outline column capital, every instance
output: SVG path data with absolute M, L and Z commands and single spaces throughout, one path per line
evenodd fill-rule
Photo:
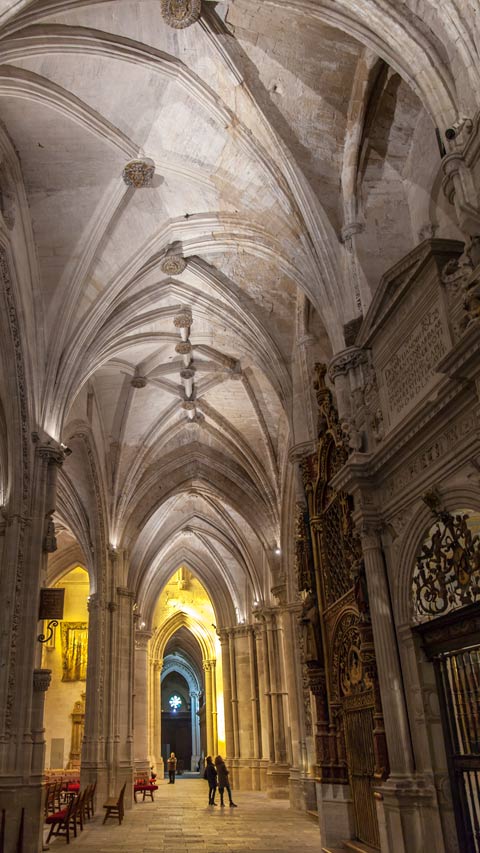
M 300 464 L 305 457 L 315 453 L 316 447 L 316 441 L 308 441 L 297 444 L 291 447 L 288 452 L 288 459 L 291 464 Z
M 51 679 L 52 669 L 34 669 L 33 674 L 33 685 L 34 691 L 39 692 L 43 692 L 47 691 L 51 683 Z
M 147 650 L 149 642 L 154 632 L 143 629 L 137 629 L 135 632 L 135 648 L 138 650 Z
M 350 346 L 336 354 L 331 360 L 328 366 L 328 375 L 331 381 L 335 382 L 336 377 L 340 375 L 346 375 L 353 370 L 369 361 L 369 351 L 363 348 L 356 346 Z

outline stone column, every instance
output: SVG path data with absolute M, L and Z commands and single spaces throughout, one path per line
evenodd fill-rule
M 256 654 L 254 633 L 252 628 L 250 628 L 248 636 L 250 667 L 250 693 L 251 709 L 253 725 L 253 759 L 260 759 L 259 738 L 258 715 L 258 698 L 256 672 Z
M 161 673 L 163 664 L 163 660 L 154 660 L 151 664 L 151 701 L 153 729 L 152 735 L 151 754 L 152 761 L 157 769 L 156 771 L 158 776 L 163 778 L 163 760 L 161 748 L 162 744 L 161 719 Z
M 197 765 L 200 759 L 200 737 L 198 713 L 198 698 L 199 694 L 193 691 L 189 693 L 190 699 L 191 721 L 192 750 L 191 767 L 191 771 L 196 771 Z
M 232 695 L 230 658 L 229 645 L 229 636 L 227 631 L 223 629 L 219 633 L 222 653 L 223 689 L 224 699 L 225 732 L 226 750 L 226 755 L 227 759 L 233 758 L 235 754 L 233 722 Z
M 0 599 L 2 603 L 2 630 L 0 636 L 0 691 L 3 701 L 0 711 L 0 813 L 4 808 L 7 816 L 4 853 L 15 853 L 22 819 L 24 850 L 37 851 L 43 826 L 42 798 L 43 794 L 42 782 L 44 754 L 43 716 L 44 694 L 48 679 L 41 671 L 41 645 L 36 641 L 43 628 L 38 621 L 39 591 L 45 577 L 47 552 L 55 548 L 54 536 L 47 537 L 55 507 L 57 476 L 64 459 L 63 449 L 52 440 L 41 442 L 37 434 L 33 434 L 34 451 L 29 439 L 29 430 L 25 423 L 23 454 L 23 470 L 15 472 L 20 478 L 11 493 L 3 515 L 3 539 L 2 568 L 0 574 Z
M 114 739 L 111 752 L 113 765 L 111 769 L 111 788 L 113 795 L 117 795 L 125 782 L 128 784 L 125 792 L 125 807 L 131 806 L 133 795 L 133 729 L 134 651 L 133 613 L 134 593 L 123 587 L 116 587 L 116 606 L 109 605 L 112 623 L 110 654 L 110 665 L 112 669 L 112 683 L 111 712 L 110 718 L 113 722 L 112 734 Z
M 44 716 L 45 694 L 50 685 L 51 679 L 51 669 L 34 669 L 33 676 L 32 712 L 31 716 L 32 724 L 32 771 L 42 775 L 44 769 L 45 753 L 45 739 Z
M 135 775 L 141 775 L 149 772 L 150 765 L 149 758 L 148 719 L 148 704 L 149 700 L 148 679 L 148 651 L 149 643 L 153 632 L 137 629 L 135 633 L 135 683 L 134 706 L 134 747 Z
M 231 696 L 232 717 L 233 729 L 233 758 L 240 758 L 239 735 L 238 704 L 237 693 L 237 685 L 235 661 L 235 649 L 233 632 L 232 629 L 229 633 L 229 652 L 230 674 Z
M 212 661 L 208 660 L 203 660 L 203 669 L 205 673 L 205 719 L 207 730 L 207 753 L 214 756 L 215 750 L 213 728 L 213 719 L 212 680 Z
M 274 798 L 288 798 L 288 788 L 289 766 L 287 761 L 285 731 L 284 700 L 285 693 L 282 683 L 282 675 L 280 671 L 280 663 L 282 659 L 281 643 L 279 641 L 276 609 L 263 610 L 265 622 L 266 653 L 265 658 L 267 691 L 270 696 L 272 729 L 271 754 L 273 751 L 273 760 L 270 764 L 267 774 L 268 795 Z
M 379 677 L 391 776 L 408 777 L 412 774 L 414 768 L 409 727 L 394 623 L 381 540 L 379 531 L 372 527 L 360 525 L 361 539 L 364 558 L 377 668 Z
M 260 710 L 262 737 L 261 741 L 262 747 L 262 757 L 265 765 L 274 760 L 273 747 L 273 726 L 271 704 L 271 698 L 269 686 L 268 663 L 266 653 L 265 624 L 263 618 L 256 627 L 254 633 L 255 635 L 258 671 Z M 261 618 L 260 613 L 256 618 Z M 262 785 L 262 790 L 267 786 Z M 262 778 L 266 779 L 263 774 Z

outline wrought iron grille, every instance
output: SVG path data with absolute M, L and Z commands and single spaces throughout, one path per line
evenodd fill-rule
M 412 595 L 413 615 L 415 622 L 422 622 L 476 602 L 480 602 L 480 536 L 475 532 L 478 527 L 478 516 L 472 517 L 469 510 L 461 510 L 454 515 L 443 511 L 436 513 L 437 519 L 423 544 L 415 566 L 412 585 Z

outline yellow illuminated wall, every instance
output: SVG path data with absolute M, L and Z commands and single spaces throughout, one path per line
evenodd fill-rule
M 216 619 L 214 609 L 208 593 L 203 586 L 187 568 L 183 566 L 178 569 L 165 586 L 159 598 L 155 609 L 153 622 L 154 630 L 160 628 L 177 613 L 183 613 L 187 617 L 189 630 L 200 642 L 200 637 L 197 625 L 201 625 L 203 632 L 207 634 L 212 652 L 212 656 L 216 661 L 217 728 L 218 732 L 218 749 L 221 754 L 225 754 L 225 733 L 222 664 L 219 639 L 216 633 L 215 625 Z
M 86 681 L 62 681 L 63 669 L 62 665 L 61 622 L 55 630 L 55 641 L 43 650 L 43 666 L 52 670 L 52 680 L 45 699 L 46 768 L 66 767 L 70 752 L 72 723 L 71 716 L 75 702 L 79 701 L 86 688 Z M 80 567 L 75 567 L 64 576 L 54 587 L 65 588 L 64 622 L 73 623 L 88 623 L 87 601 L 89 594 L 89 580 L 87 572 Z

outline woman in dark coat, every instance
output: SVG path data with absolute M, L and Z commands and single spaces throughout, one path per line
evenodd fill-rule
M 215 759 L 215 764 L 217 772 L 218 782 L 218 786 L 222 807 L 224 806 L 223 793 L 225 788 L 228 794 L 230 807 L 237 807 L 235 803 L 232 801 L 231 788 L 228 780 L 229 772 L 222 757 L 218 755 Z
M 212 756 L 207 756 L 206 761 L 206 765 L 204 773 L 204 778 L 208 781 L 209 787 L 209 800 L 208 805 L 216 806 L 215 799 L 215 793 L 217 786 L 217 771 L 215 766 L 213 762 Z

